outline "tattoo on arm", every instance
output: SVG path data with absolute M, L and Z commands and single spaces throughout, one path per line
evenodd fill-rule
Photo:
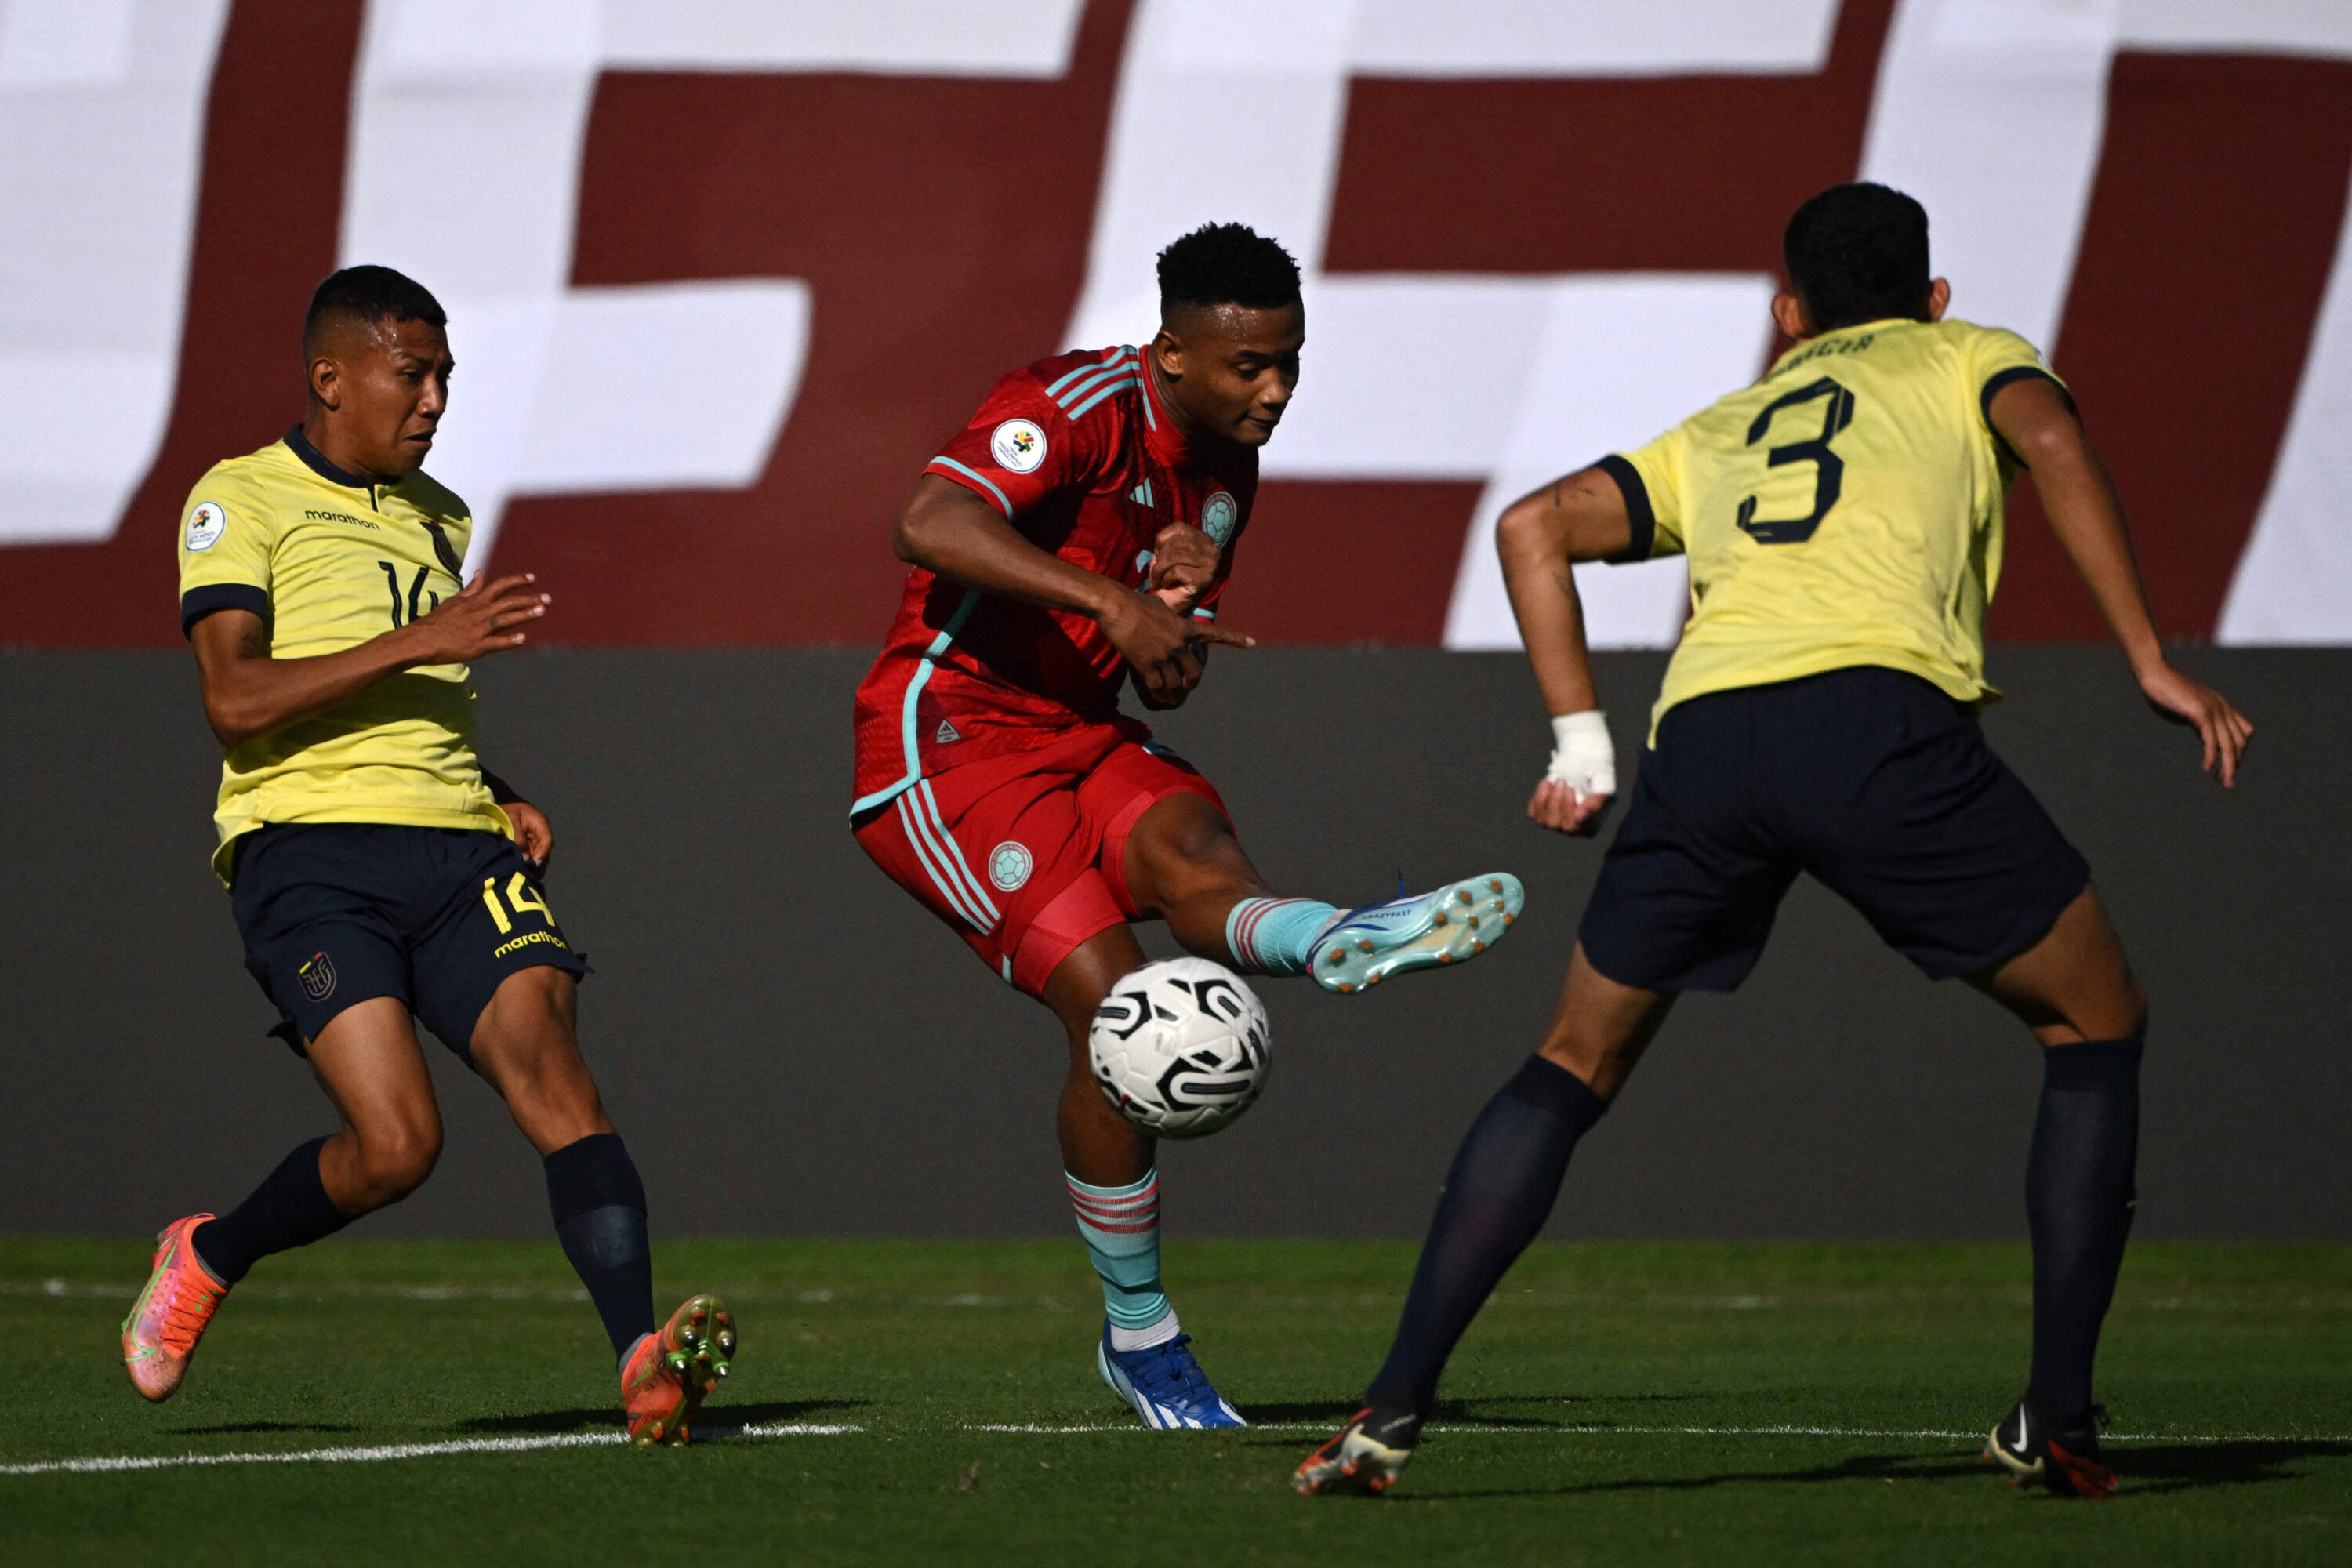
M 247 658 L 261 658 L 269 657 L 271 649 L 271 639 L 267 623 L 257 620 L 245 631 L 240 640 L 237 650 L 240 657 Z

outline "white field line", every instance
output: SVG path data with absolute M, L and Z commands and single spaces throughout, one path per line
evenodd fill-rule
M 1938 1429 L 1875 1429 L 1780 1425 L 1754 1426 L 1445 1424 L 1424 1426 L 1424 1433 L 1471 1436 L 1680 1436 L 1733 1437 L 1907 1438 L 1982 1443 L 1987 1433 Z M 2352 1437 L 2326 1435 L 2207 1435 L 2108 1432 L 2102 1435 L 2102 1443 L 2278 1444 L 2314 1443 L 2352 1446 Z M 1033 1435 L 1088 1435 L 1149 1431 L 1137 1423 L 1088 1424 L 982 1424 L 964 1426 L 965 1431 Z M 1263 1432 L 1296 1431 L 1329 1432 L 1336 1428 L 1332 1422 L 1255 1423 L 1249 1429 Z
M 618 1430 L 520 1437 L 486 1438 L 273 1452 L 89 1457 L 0 1465 L 0 1477 L 70 1473 L 105 1473 L 232 1465 L 310 1463 L 373 1463 L 463 1454 L 521 1452 L 621 1446 L 626 1439 Z M 1787 1425 L 1751 1426 L 1497 1426 L 1445 1424 L 1424 1428 L 1430 1435 L 1575 1436 L 1649 1436 L 1910 1439 L 1978 1443 L 1983 1435 L 1955 1430 L 1830 1427 Z M 2109 1434 L 2103 1440 L 2115 1443 L 2269 1444 L 2320 1443 L 2352 1447 L 2352 1436 L 2313 1435 L 2201 1435 L 2162 1433 Z M 1071 1424 L 973 1424 L 942 1430 L 1005 1435 L 1145 1434 L 1149 1430 L 1133 1422 Z M 860 1425 L 777 1422 L 712 1432 L 708 1441 L 857 1435 L 867 1429 Z M 1257 1423 L 1252 1429 L 1262 1432 L 1328 1432 L 1330 1423 Z
M 296 1451 L 94 1457 L 0 1465 L 0 1476 L 26 1476 L 58 1473 L 104 1473 L 179 1468 L 258 1464 L 329 1463 L 371 1463 L 461 1454 L 520 1452 L 625 1445 L 626 1434 L 615 1430 L 532 1436 L 463 1439 L 423 1443 L 319 1448 Z M 842 1436 L 864 1431 L 860 1426 L 778 1422 L 712 1433 L 710 1440 Z

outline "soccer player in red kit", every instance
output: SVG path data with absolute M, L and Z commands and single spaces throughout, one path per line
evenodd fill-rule
M 1045 1003 L 1063 1023 L 1070 1058 L 1056 1126 L 1079 1229 L 1104 1285 L 1108 1317 L 1096 1358 L 1102 1379 L 1154 1429 L 1241 1426 L 1242 1419 L 1202 1374 L 1160 1282 L 1154 1142 L 1110 1107 L 1092 1081 L 1087 1041 L 1095 1008 L 1144 958 L 1129 921 L 1161 918 L 1186 950 L 1255 974 L 1310 974 L 1328 991 L 1357 992 L 1398 971 L 1465 960 L 1498 939 L 1524 902 L 1517 879 L 1494 873 L 1354 911 L 1271 892 L 1243 851 L 1215 788 L 1118 709 L 1123 683 L 1150 710 L 1179 706 L 1200 680 L 1211 646 L 1253 646 L 1215 616 L 1255 496 L 1258 457 L 1293 395 L 1305 332 L 1296 261 L 1275 241 L 1230 223 L 1187 234 L 1160 254 L 1161 326 L 1150 345 L 1058 355 L 1009 374 L 926 471 L 896 521 L 897 552 L 913 565 L 887 645 L 856 693 L 856 837 L 878 866 L 952 928 L 1009 984 Z

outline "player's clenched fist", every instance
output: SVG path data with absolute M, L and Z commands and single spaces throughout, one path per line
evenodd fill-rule
M 1213 582 L 1221 562 L 1221 549 L 1208 534 L 1195 526 L 1173 521 L 1161 529 L 1154 540 L 1152 565 L 1149 586 L 1173 611 L 1181 615 L 1189 613 Z
M 546 614 L 552 596 L 531 589 L 535 574 L 516 574 L 491 581 L 478 572 L 462 591 L 398 633 L 418 643 L 423 663 L 466 663 L 486 655 L 520 646 L 527 638 L 526 627 Z
M 1122 595 L 1112 609 L 1098 620 L 1105 635 L 1133 669 L 1148 700 L 1160 706 L 1181 702 L 1201 679 L 1206 646 L 1215 644 L 1244 648 L 1255 647 L 1255 639 L 1233 629 L 1177 614 L 1155 594 Z

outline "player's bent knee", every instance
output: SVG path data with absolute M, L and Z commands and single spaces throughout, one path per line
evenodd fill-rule
M 1215 805 L 1199 794 L 1178 792 L 1162 797 L 1143 813 L 1128 840 L 1125 857 L 1130 889 L 1140 901 L 1160 902 L 1185 896 L 1205 885 L 1231 882 L 1237 886 L 1255 883 L 1230 823 Z
M 358 1189 L 354 1194 L 370 1209 L 399 1201 L 423 1184 L 436 1166 L 444 1143 L 437 1119 L 432 1121 L 403 1121 L 387 1128 L 362 1133 L 358 1142 L 358 1156 L 352 1174 Z

